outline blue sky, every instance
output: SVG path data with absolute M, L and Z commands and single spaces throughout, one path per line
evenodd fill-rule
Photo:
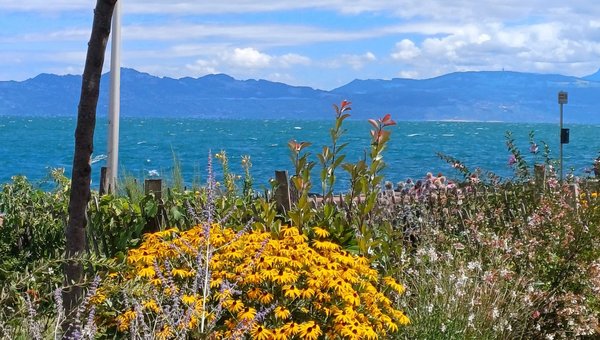
M 152 0 L 122 0 L 123 46 L 122 65 L 160 76 L 179 77 L 197 77 L 212 73 L 226 73 L 238 79 L 265 79 L 329 90 L 356 79 L 429 78 L 456 71 L 505 70 L 585 76 L 600 69 L 600 6 L 589 0 L 505 0 L 501 1 L 441 0 L 296 0 L 260 1 L 238 0 L 215 1 L 183 0 L 166 1 Z M 41 73 L 78 74 L 82 72 L 93 16 L 94 0 L 0 0 L 0 80 L 23 80 Z

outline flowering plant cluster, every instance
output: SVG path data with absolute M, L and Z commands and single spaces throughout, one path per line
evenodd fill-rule
M 374 339 L 388 336 L 409 323 L 408 317 L 394 306 L 393 297 L 403 293 L 404 287 L 390 277 L 381 278 L 378 272 L 371 267 L 368 259 L 350 254 L 328 239 L 329 233 L 323 228 L 313 227 L 314 239 L 310 240 L 295 227 L 282 227 L 279 233 L 243 230 L 238 232 L 213 223 L 210 227 L 198 226 L 186 231 L 172 229 L 145 235 L 144 240 L 138 248 L 130 250 L 127 258 L 128 270 L 114 275 L 99 288 L 98 310 L 103 326 L 119 334 L 146 334 L 161 338 L 176 338 L 185 334 L 208 335 L 212 338 L 240 338 L 249 332 L 253 339 L 316 339 L 320 337 L 354 339 Z

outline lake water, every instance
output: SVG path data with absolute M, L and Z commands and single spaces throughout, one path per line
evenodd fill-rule
M 257 188 L 267 185 L 275 170 L 284 169 L 292 170 L 287 143 L 290 139 L 313 142 L 309 150 L 314 161 L 322 146 L 329 144 L 329 131 L 333 121 L 245 120 L 207 120 L 187 118 L 123 118 L 121 122 L 120 145 L 120 171 L 141 178 L 158 175 L 170 179 L 175 155 L 180 162 L 184 178 L 187 183 L 205 180 L 208 150 L 214 153 L 225 150 L 229 156 L 232 172 L 242 173 L 240 162 L 242 155 L 249 155 L 253 164 L 252 171 Z M 528 135 L 529 131 L 535 131 L 537 141 L 546 141 L 550 145 L 553 157 L 558 158 L 558 124 L 527 124 L 460 122 L 400 122 L 392 128 L 392 139 L 383 156 L 388 165 L 385 171 L 386 179 L 395 182 L 409 178 L 423 178 L 427 172 L 441 173 L 458 178 L 457 172 L 435 155 L 438 151 L 457 158 L 470 168 L 479 167 L 505 177 L 512 175 L 512 169 L 506 164 L 509 156 L 505 143 L 505 131 L 512 131 L 518 146 L 530 159 Z M 23 174 L 35 182 L 45 180 L 51 168 L 64 168 L 70 173 L 74 143 L 75 117 L 14 117 L 0 116 L 0 183 L 9 182 L 12 175 Z M 600 125 L 565 125 L 570 131 L 570 143 L 564 146 L 565 169 L 574 168 L 577 174 L 583 174 L 600 152 Z M 369 146 L 369 124 L 365 121 L 346 121 L 347 132 L 342 141 L 349 142 L 347 161 L 354 161 L 362 157 Z M 93 186 L 98 187 L 100 167 L 105 165 L 107 125 L 106 119 L 99 119 L 96 127 L 93 172 Z M 317 180 L 319 167 L 317 164 L 313 177 Z M 345 187 L 342 177 L 338 187 Z

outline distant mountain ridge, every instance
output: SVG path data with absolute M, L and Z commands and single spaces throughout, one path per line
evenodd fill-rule
M 178 79 L 159 77 L 124 67 L 121 72 L 121 115 L 127 116 L 278 119 L 322 119 L 332 117 L 331 104 L 347 99 L 353 102 L 353 118 L 361 119 L 391 113 L 396 120 L 465 120 L 521 122 L 558 122 L 557 92 L 563 90 L 569 92 L 569 102 L 565 108 L 565 123 L 600 123 L 600 72 L 581 78 L 561 75 L 525 73 L 503 71 L 458 72 L 423 80 L 395 78 L 390 80 L 355 80 L 341 87 L 328 91 L 264 80 L 237 80 L 225 74 L 216 74 L 195 78 L 187 77 Z M 81 75 L 66 75 L 41 74 L 25 81 L 0 81 L 0 115 L 61 116 L 76 115 L 81 85 Z M 101 117 L 107 113 L 109 73 L 102 76 L 98 113 Z

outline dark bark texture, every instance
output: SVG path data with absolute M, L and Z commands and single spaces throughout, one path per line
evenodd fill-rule
M 91 167 L 90 160 L 93 149 L 93 141 L 96 119 L 96 112 L 99 94 L 101 76 L 106 48 L 110 32 L 112 15 L 117 0 L 97 0 L 92 30 L 87 52 L 82 84 L 75 135 L 75 146 L 72 171 L 68 224 L 65 232 L 66 240 L 66 262 L 64 266 L 65 282 L 65 289 L 63 295 L 67 318 L 65 323 L 66 337 L 73 331 L 69 324 L 82 296 L 83 265 L 80 259 L 86 248 L 86 211 L 90 196 Z

